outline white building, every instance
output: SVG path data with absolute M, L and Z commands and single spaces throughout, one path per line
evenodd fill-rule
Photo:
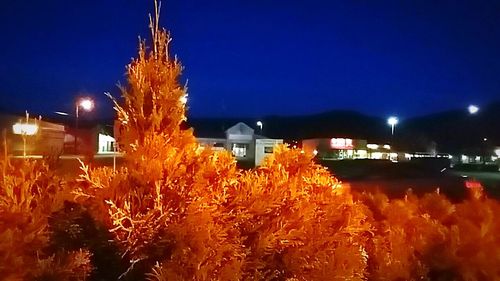
M 246 166 L 256 166 L 260 165 L 265 157 L 272 154 L 275 146 L 283 143 L 283 139 L 270 139 L 260 135 L 257 135 L 253 129 L 244 123 L 240 122 L 225 131 L 225 138 L 196 138 L 201 143 L 210 146 L 215 150 L 220 150 L 225 149 L 232 152 L 238 162 Z

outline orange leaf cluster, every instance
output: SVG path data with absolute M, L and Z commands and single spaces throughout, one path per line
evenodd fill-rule
M 496 267 L 500 262 L 500 237 L 498 233 L 500 229 L 500 220 L 493 215 L 500 210 L 500 204 L 495 200 L 484 198 L 472 198 L 457 204 L 453 204 L 445 197 L 437 193 L 431 193 L 419 198 L 409 193 L 404 199 L 390 200 L 383 194 L 364 194 L 360 197 L 362 202 L 370 206 L 371 220 L 374 227 L 374 237 L 370 241 L 367 247 L 371 257 L 369 269 L 370 277 L 376 280 L 495 280 L 500 278 L 500 273 Z
M 63 182 L 54 175 L 45 164 L 34 161 L 26 160 L 11 162 L 5 159 L 0 161 L 2 172 L 0 176 L 0 275 L 3 280 L 28 280 L 52 277 L 56 280 L 83 280 L 91 272 L 89 253 L 85 251 L 70 252 L 62 251 L 54 254 L 47 251 L 49 244 L 49 225 L 48 220 L 52 213 L 61 209 L 65 200 L 71 198 Z
M 121 142 L 129 145 L 123 147 L 124 151 L 133 151 L 146 139 L 148 134 L 161 133 L 180 134 L 180 124 L 186 120 L 185 113 L 185 103 L 187 99 L 186 87 L 180 85 L 178 80 L 183 68 L 177 59 L 171 59 L 169 53 L 170 38 L 166 30 L 160 30 L 158 25 L 159 17 L 159 8 L 156 4 L 156 18 L 149 21 L 153 40 L 151 53 L 147 52 L 145 41 L 140 41 L 138 58 L 133 60 L 127 67 L 128 87 L 120 87 L 125 102 L 121 105 L 110 96 L 114 102 L 120 124 Z

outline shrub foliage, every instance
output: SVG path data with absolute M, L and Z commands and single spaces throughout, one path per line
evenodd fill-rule
M 108 280 L 112 278 L 124 280 L 431 280 L 500 280 L 500 221 L 494 216 L 500 212 L 500 204 L 477 191 L 468 200 L 454 204 L 438 192 L 419 197 L 409 193 L 405 198 L 389 199 L 385 194 L 355 194 L 331 176 L 327 170 L 313 162 L 311 156 L 282 146 L 257 169 L 245 171 L 238 169 L 234 157 L 227 152 L 216 152 L 197 143 L 191 130 L 184 130 L 186 88 L 178 81 L 183 67 L 169 53 L 170 36 L 158 27 L 159 8 L 151 20 L 152 45 L 149 50 L 141 40 L 138 56 L 127 68 L 128 85 L 122 87 L 123 102 L 114 101 L 122 132 L 120 142 L 126 153 L 124 165 L 115 171 L 107 167 L 94 169 L 84 165 L 79 180 L 66 185 L 41 164 L 23 162 L 16 168 L 5 162 L 3 166 L 0 208 L 0 274 L 14 280 L 52 278 L 46 280 Z M 69 231 L 59 230 L 80 226 L 78 240 L 86 243 L 68 243 L 74 235 Z M 120 272 L 120 276 L 103 274 L 103 260 Z M 99 229 L 106 229 L 114 241 L 110 244 L 102 243 L 108 236 L 100 234 Z M 64 211 L 64 200 L 70 200 L 71 211 Z M 72 198 L 66 198 L 67 191 L 71 185 Z
M 49 226 L 50 215 L 63 208 L 65 200 L 71 198 L 71 194 L 63 181 L 54 175 L 45 164 L 33 161 L 26 160 L 11 162 L 6 158 L 0 162 L 2 170 L 0 177 L 0 276 L 5 280 L 85 280 L 92 268 L 90 263 L 91 253 L 85 249 L 77 249 L 51 248 Z

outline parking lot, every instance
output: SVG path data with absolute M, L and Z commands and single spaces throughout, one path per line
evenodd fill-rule
M 452 199 L 460 200 L 467 196 L 467 186 L 481 184 L 490 198 L 500 198 L 500 172 L 467 172 L 457 171 L 420 163 L 404 162 L 394 163 L 390 161 L 380 160 L 339 160 L 337 161 L 321 161 L 320 163 L 329 169 L 332 174 L 350 186 L 354 190 L 372 192 L 379 190 L 394 198 L 401 197 L 410 189 L 416 194 L 421 195 L 429 192 L 433 192 L 438 188 L 443 193 Z

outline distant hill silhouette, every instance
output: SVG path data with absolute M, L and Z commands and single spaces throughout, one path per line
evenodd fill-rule
M 271 138 L 281 138 L 289 140 L 297 140 L 307 138 L 326 138 L 334 136 L 365 138 L 370 137 L 375 138 L 378 134 L 388 130 L 382 119 L 368 116 L 352 111 L 332 111 L 319 114 L 304 116 L 294 116 L 290 117 L 278 116 L 271 116 L 260 119 L 244 118 L 194 118 L 188 119 L 188 125 L 195 129 L 195 135 L 200 137 L 219 136 L 227 129 L 238 122 L 244 122 L 255 129 L 256 133 L 264 135 Z M 261 133 L 256 125 L 257 121 L 262 121 L 264 125 Z
M 500 102 L 494 102 L 482 108 L 477 114 L 473 115 L 469 114 L 466 110 L 453 110 L 407 120 L 401 123 L 399 127 L 398 138 L 398 143 L 409 148 L 424 150 L 430 146 L 435 145 L 438 151 L 443 151 L 457 153 L 461 152 L 466 153 L 478 153 L 493 146 L 500 146 Z
M 304 116 L 271 116 L 260 119 L 250 118 L 188 118 L 188 126 L 193 127 L 197 137 L 223 137 L 226 129 L 238 122 L 244 122 L 254 128 L 256 132 L 271 138 L 281 138 L 287 140 L 298 140 L 312 138 L 344 137 L 365 139 L 370 142 L 379 143 L 387 142 L 392 143 L 401 150 L 429 152 L 433 151 L 451 153 L 479 153 L 483 150 L 500 144 L 500 102 L 495 102 L 483 107 L 476 115 L 471 115 L 465 110 L 454 110 L 403 120 L 397 125 L 394 139 L 391 135 L 390 129 L 384 118 L 369 116 L 353 111 L 338 110 Z M 255 124 L 260 120 L 264 125 L 262 134 Z M 487 137 L 487 141 L 482 140 Z

